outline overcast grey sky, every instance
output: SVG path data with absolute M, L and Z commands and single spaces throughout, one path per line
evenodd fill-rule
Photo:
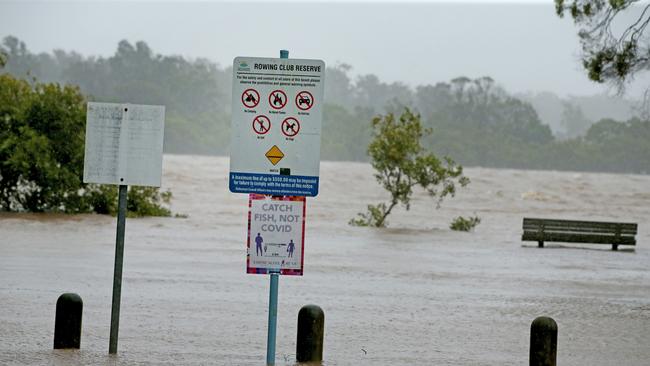
M 230 64 L 236 55 L 278 57 L 279 49 L 290 49 L 290 57 L 323 59 L 329 66 L 341 62 L 352 65 L 354 74 L 374 73 L 386 81 L 404 81 L 412 86 L 443 81 L 462 75 L 473 77 L 488 75 L 512 92 L 539 91 L 547 90 L 560 94 L 588 95 L 606 91 L 607 87 L 590 82 L 580 67 L 577 31 L 570 19 L 560 19 L 555 15 L 552 1 L 511 1 L 498 3 L 483 1 L 445 3 L 420 1 L 407 4 L 365 1 L 351 3 L 343 1 L 329 2 L 250 2 L 228 3 L 212 1 L 140 2 L 37 2 L 0 0 L 0 36 L 15 35 L 24 41 L 33 52 L 51 51 L 56 48 L 77 51 L 85 55 L 112 55 L 121 39 L 146 41 L 156 53 L 208 58 L 224 66 Z M 630 90 L 630 94 L 637 94 L 644 82 L 639 80 Z

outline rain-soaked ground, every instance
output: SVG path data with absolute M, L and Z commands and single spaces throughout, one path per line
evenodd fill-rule
M 650 365 L 650 176 L 478 169 L 466 169 L 473 183 L 436 211 L 434 202 L 419 192 L 409 213 L 399 209 L 390 218 L 390 229 L 350 228 L 346 222 L 367 204 L 385 199 L 367 164 L 324 162 L 321 166 L 321 195 L 307 201 L 307 215 L 304 277 L 280 277 L 277 354 L 278 365 L 292 365 L 295 357 L 296 317 L 302 304 L 319 304 L 326 312 L 324 365 L 527 365 L 530 322 L 541 314 L 553 317 L 559 325 L 558 364 L 565 366 Z M 189 215 L 188 219 L 172 218 L 127 219 L 127 228 L 118 357 L 107 356 L 114 253 L 115 218 L 95 215 L 74 216 L 13 214 L 0 214 L 0 364 L 67 365 L 263 365 L 265 361 L 269 277 L 245 274 L 246 196 L 228 193 L 226 158 L 165 156 L 163 185 L 174 192 L 173 211 Z M 613 252 L 608 245 L 552 245 L 542 249 L 520 240 L 523 216 L 639 222 L 638 247 Z M 77 292 L 85 300 L 81 351 L 52 351 L 55 301 L 62 292 Z M 447 226 L 454 216 L 475 214 L 483 220 L 473 233 L 453 232 Z

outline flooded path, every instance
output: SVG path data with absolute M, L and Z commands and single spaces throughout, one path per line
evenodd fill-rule
M 325 365 L 527 365 L 530 322 L 539 315 L 552 316 L 559 325 L 558 364 L 568 366 L 650 365 L 650 176 L 479 169 L 466 170 L 473 182 L 436 211 L 434 202 L 418 191 L 410 212 L 399 210 L 389 217 L 390 229 L 353 228 L 346 222 L 367 205 L 386 199 L 367 164 L 323 162 L 319 196 L 308 200 L 305 246 L 305 276 L 280 278 L 277 361 L 280 366 L 294 363 L 297 310 L 304 304 L 317 304 L 325 310 Z M 96 215 L 67 216 L 55 215 L 0 214 L 0 365 L 65 365 L 261 365 L 265 364 L 268 277 L 245 274 L 246 196 L 227 192 L 228 160 L 221 157 L 165 156 L 163 185 L 174 192 L 173 211 L 190 217 L 127 219 L 119 351 L 119 357 L 107 356 L 115 237 L 115 218 Z M 611 252 L 608 245 L 565 245 L 549 243 L 544 250 L 520 241 L 522 217 L 537 217 L 638 222 L 637 248 Z M 55 299 L 63 292 L 76 292 L 85 300 L 81 351 L 52 351 Z M 447 229 L 453 217 L 479 215 L 483 222 L 470 234 Z

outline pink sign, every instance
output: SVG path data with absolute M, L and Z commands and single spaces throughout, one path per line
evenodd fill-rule
M 302 275 L 304 262 L 304 235 L 306 204 L 305 196 L 273 196 L 257 194 L 249 194 L 249 201 L 247 251 L 247 273 L 256 274 L 266 274 L 272 271 L 277 271 L 283 275 Z

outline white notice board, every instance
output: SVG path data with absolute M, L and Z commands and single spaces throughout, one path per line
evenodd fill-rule
M 89 102 L 87 109 L 87 114 L 83 182 L 90 183 L 148 186 L 160 187 L 161 183 L 165 106 L 159 106 Z
M 323 98 L 325 65 L 322 60 L 243 57 L 236 57 L 233 64 L 232 129 L 229 188 L 233 193 L 252 193 L 278 195 L 313 196 L 318 195 L 322 114 L 324 102 Z

